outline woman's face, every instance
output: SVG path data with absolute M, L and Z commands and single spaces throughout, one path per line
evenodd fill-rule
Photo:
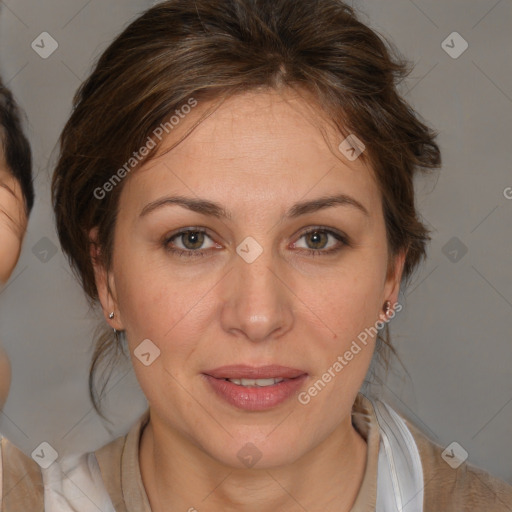
M 21 186 L 9 171 L 3 153 L 3 149 L 0 142 L 0 286 L 6 283 L 15 267 L 19 257 L 23 236 L 26 228 L 27 220 Z M 0 410 L 7 399 L 11 378 L 11 367 L 6 353 L 0 345 Z
M 17 263 L 21 249 L 22 241 L 26 229 L 27 219 L 21 186 L 8 170 L 3 154 L 3 149 L 0 143 L 0 284 L 4 284 L 9 278 Z
M 396 302 L 403 258 L 396 259 L 395 276 L 388 276 L 386 235 L 379 189 L 361 159 L 350 161 L 330 150 L 317 126 L 322 117 L 298 97 L 286 92 L 286 101 L 276 93 L 251 93 L 229 99 L 173 150 L 162 155 L 128 177 L 121 194 L 114 241 L 113 263 L 109 277 L 97 266 L 97 281 L 105 314 L 116 311 L 110 326 L 125 330 L 136 374 L 150 405 L 152 420 L 228 466 L 243 467 L 243 454 L 261 454 L 260 467 L 289 463 L 308 452 L 338 429 L 350 428 L 351 408 L 369 367 L 375 340 L 371 338 L 357 350 L 352 341 L 381 318 L 383 301 Z M 237 374 L 219 368 L 232 365 L 255 367 L 277 365 L 298 370 L 289 379 L 268 388 L 246 388 L 222 379 Z M 194 121 L 203 107 L 200 103 L 170 134 L 167 146 Z M 328 133 L 334 150 L 343 140 L 333 131 Z M 325 377 L 316 392 L 307 392 L 330 369 L 331 380 Z M 325 201 L 326 197 L 344 195 L 350 201 Z M 190 208 L 172 198 L 178 197 L 189 203 Z M 287 372 L 269 369 L 278 376 Z M 105 281 L 109 280 L 111 290 L 108 294 Z

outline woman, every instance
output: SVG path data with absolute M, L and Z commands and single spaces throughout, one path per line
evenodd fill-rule
M 400 308 L 399 291 L 424 256 L 428 233 L 415 212 L 413 178 L 417 171 L 441 166 L 435 135 L 397 94 L 396 84 L 408 71 L 372 30 L 359 22 L 351 8 L 336 0 L 301 2 L 294 0 L 173 0 L 157 5 L 132 23 L 106 50 L 75 98 L 74 110 L 62 133 L 60 156 L 53 180 L 53 199 L 60 242 L 92 303 L 100 304 L 110 330 L 98 339 L 91 369 L 91 394 L 98 411 L 101 395 L 94 388 L 96 370 L 108 370 L 126 348 L 150 407 L 128 433 L 91 454 L 55 461 L 11 491 L 4 501 L 5 510 L 44 510 L 163 511 L 281 511 L 510 510 L 512 487 L 461 461 L 454 470 L 440 455 L 443 450 L 385 404 L 359 393 L 374 357 L 386 357 L 387 323 Z M 10 459 L 35 474 L 32 461 L 11 453 Z
M 31 173 L 31 152 L 29 144 L 22 130 L 19 110 L 11 93 L 0 80 L 0 285 L 4 285 L 12 273 L 20 255 L 23 237 L 27 228 L 28 217 L 34 203 L 34 194 Z M 11 369 L 7 355 L 0 344 L 0 409 L 2 408 L 7 397 L 10 384 Z
M 34 192 L 32 180 L 31 161 L 31 151 L 29 143 L 22 129 L 19 109 L 10 91 L 0 80 L 0 285 L 2 286 L 7 282 L 13 271 L 20 255 L 23 239 L 26 229 L 29 215 L 34 203 Z M 4 406 L 9 391 L 11 379 L 11 369 L 9 359 L 0 342 L 0 410 Z M 9 473 L 4 479 L 2 472 L 2 466 L 0 463 L 0 481 L 7 482 L 19 466 L 15 459 L 8 469 Z M 3 439 L 1 444 L 6 444 L 12 449 L 11 453 L 17 456 L 20 461 L 24 459 L 21 453 Z M 33 477 L 37 478 L 37 472 L 32 472 Z M 0 489 L 0 499 L 2 496 L 2 489 Z

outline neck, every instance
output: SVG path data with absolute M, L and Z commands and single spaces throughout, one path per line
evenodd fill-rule
M 241 469 L 229 467 L 212 458 L 177 432 L 171 431 L 150 414 L 150 420 L 142 433 L 139 454 L 142 478 L 153 512 L 162 512 L 171 510 L 198 511 L 206 508 L 212 512 L 264 512 L 268 511 L 295 512 L 306 510 L 313 512 L 349 511 L 355 500 L 363 478 L 366 462 L 367 445 L 365 441 L 352 426 L 350 417 L 320 444 L 291 464 L 264 469 Z

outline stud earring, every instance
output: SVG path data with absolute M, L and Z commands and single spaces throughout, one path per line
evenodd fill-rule
M 385 315 L 388 316 L 389 313 L 391 309 L 391 301 L 387 300 L 386 300 L 383 307 Z
M 109 315 L 109 319 L 113 320 L 112 319 L 114 318 L 115 314 L 114 312 L 110 312 Z M 114 327 L 113 330 L 114 334 L 118 333 L 117 332 L 117 331 Z

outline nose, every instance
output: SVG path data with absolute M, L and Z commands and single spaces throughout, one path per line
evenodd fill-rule
M 248 263 L 236 254 L 234 258 L 233 266 L 222 286 L 224 299 L 221 314 L 221 324 L 225 332 L 245 337 L 250 341 L 257 342 L 281 337 L 291 329 L 293 324 L 293 294 L 286 282 L 286 277 L 283 273 L 283 267 L 279 265 L 272 253 L 264 250 L 262 254 L 252 263 Z

